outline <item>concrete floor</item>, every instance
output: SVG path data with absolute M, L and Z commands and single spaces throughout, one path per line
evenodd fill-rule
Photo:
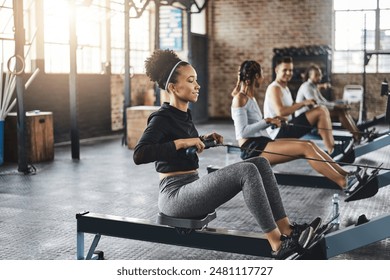
M 121 135 L 113 136 L 81 142 L 80 161 L 71 160 L 70 145 L 59 145 L 55 147 L 55 159 L 51 162 L 35 164 L 38 172 L 34 175 L 25 175 L 18 173 L 16 164 L 6 163 L 0 167 L 0 260 L 70 260 L 76 258 L 76 223 L 75 214 L 86 210 L 98 213 L 155 220 L 158 211 L 157 207 L 158 177 L 154 169 L 154 164 L 136 166 L 132 159 L 133 151 L 121 145 Z M 103 236 L 97 249 L 104 251 L 106 259 L 118 260 L 135 259 L 262 259 L 257 257 L 197 249 L 179 247 Z M 328 217 L 331 207 L 331 198 L 335 192 L 344 198 L 343 192 L 339 190 L 297 187 L 281 185 L 280 190 L 290 219 L 299 223 L 306 222 L 317 216 Z M 385 187 L 373 198 L 347 203 L 341 200 L 341 228 L 355 222 L 359 215 L 364 214 L 370 219 L 377 216 L 390 213 L 390 189 Z M 217 210 L 218 218 L 209 225 L 215 227 L 224 227 L 246 231 L 261 231 L 245 207 L 241 194 L 237 196 Z M 390 259 L 390 240 L 389 238 L 335 257 L 335 259 Z M 226 148 L 220 147 L 207 150 L 200 156 L 200 173 L 205 175 L 207 165 L 222 165 L 239 160 L 238 155 L 226 155 Z M 216 131 L 225 136 L 225 142 L 235 142 L 233 124 L 230 122 L 217 121 L 197 126 L 200 133 Z M 384 167 L 390 167 L 390 150 L 386 147 L 357 159 L 355 163 L 368 163 L 376 165 L 384 161 Z M 287 170 L 315 174 L 304 160 L 298 160 L 294 162 L 276 166 L 276 170 Z M 86 235 L 86 245 L 91 243 L 93 236 Z

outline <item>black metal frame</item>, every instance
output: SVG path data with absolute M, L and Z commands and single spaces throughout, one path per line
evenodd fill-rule
M 206 228 L 199 230 L 195 230 L 189 234 L 179 234 L 175 228 L 158 224 L 147 220 L 85 212 L 85 213 L 76 214 L 77 224 L 77 259 L 81 260 L 86 259 L 92 259 L 95 250 L 102 235 L 129 239 L 196 248 L 250 255 L 266 257 L 271 257 L 271 248 L 267 240 L 262 233 L 248 232 L 218 228 Z M 84 254 L 84 233 L 96 234 L 86 257 Z
M 268 242 L 261 233 L 249 232 L 245 232 L 234 230 L 207 228 L 193 231 L 189 234 L 179 234 L 175 228 L 161 225 L 146 220 L 85 212 L 76 215 L 77 223 L 77 260 L 94 259 L 94 253 L 102 235 L 129 239 L 196 248 L 251 255 L 265 257 L 271 257 L 270 253 L 271 249 Z M 363 223 L 349 226 L 349 227 L 326 234 L 314 249 L 302 258 L 307 259 L 328 259 L 333 257 L 384 239 L 390 237 L 390 215 L 386 214 L 381 216 L 376 217 Z M 96 234 L 89 249 L 87 256 L 84 255 L 84 233 Z

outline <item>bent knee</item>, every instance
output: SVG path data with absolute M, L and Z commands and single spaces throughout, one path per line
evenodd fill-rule
M 326 117 L 326 118 L 330 118 L 330 114 L 328 109 L 325 107 L 321 105 L 317 107 L 312 109 L 313 110 L 308 111 L 306 116 L 309 121 L 312 120 L 318 120 L 318 119 Z
M 259 165 L 263 166 L 266 165 L 270 165 L 269 160 L 267 158 L 260 156 L 252 158 L 247 162 L 252 162 Z
M 320 105 L 316 107 L 315 110 L 317 110 L 319 114 L 324 114 L 328 116 L 330 115 L 330 113 L 328 109 L 324 106 L 322 105 Z
M 316 144 L 311 140 L 305 140 L 305 145 L 307 146 L 314 147 Z

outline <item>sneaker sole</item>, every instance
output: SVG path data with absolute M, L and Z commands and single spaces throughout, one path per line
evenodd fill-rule
M 314 236 L 314 231 L 312 227 L 310 226 L 304 230 L 301 234 L 298 240 L 298 244 L 304 249 L 306 248 L 311 241 Z
M 321 217 L 316 217 L 310 224 L 310 225 L 313 229 L 314 233 L 316 233 L 318 231 L 322 224 L 322 220 Z

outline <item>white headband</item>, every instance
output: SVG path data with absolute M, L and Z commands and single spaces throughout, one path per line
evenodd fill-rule
M 166 82 L 165 89 L 167 92 L 168 85 L 170 80 L 173 73 L 177 67 L 181 62 L 185 62 L 181 60 L 177 62 L 172 69 L 170 73 Z

